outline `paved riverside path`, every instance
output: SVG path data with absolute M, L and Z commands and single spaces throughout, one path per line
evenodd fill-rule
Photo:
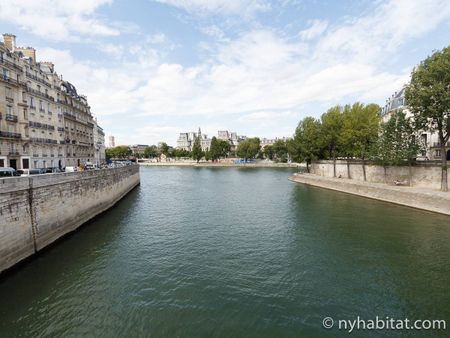
M 364 182 L 343 178 L 331 178 L 310 174 L 295 174 L 289 178 L 291 181 L 352 194 L 365 197 L 402 205 L 415 208 L 443 214 L 450 215 L 450 192 L 444 192 L 428 189 L 404 186 L 398 186 L 379 183 Z

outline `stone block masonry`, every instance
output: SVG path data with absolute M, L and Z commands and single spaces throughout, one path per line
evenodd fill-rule
M 52 174 L 0 179 L 0 273 L 52 243 L 62 236 L 76 229 L 89 220 L 112 206 L 140 183 L 139 166 L 134 165 L 125 167 L 72 173 Z
M 288 178 L 292 181 L 305 184 L 360 196 L 396 204 L 443 214 L 450 216 L 450 193 L 443 192 L 422 188 L 416 188 L 400 186 L 391 186 L 380 183 L 363 182 L 356 180 L 341 178 L 343 179 L 325 177 L 312 174 L 298 174 Z

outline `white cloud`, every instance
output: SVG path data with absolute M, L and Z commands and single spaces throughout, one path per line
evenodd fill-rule
M 319 36 L 324 33 L 328 26 L 328 22 L 323 20 L 316 20 L 309 21 L 310 27 L 300 32 L 299 35 L 302 40 L 311 40 Z
M 269 2 L 264 0 L 232 0 L 234 1 L 226 0 L 156 0 L 156 1 L 176 7 L 197 15 L 214 14 L 221 14 L 225 15 L 230 14 L 247 15 L 255 12 L 268 11 L 271 7 Z
M 95 16 L 95 12 L 100 6 L 112 3 L 112 0 L 88 0 L 66 1 L 42 0 L 44 1 L 26 0 L 16 1 L 4 0 L 0 0 L 0 20 L 12 23 L 36 35 L 55 40 L 77 39 L 81 36 L 114 36 L 119 35 L 119 30 L 111 25 L 103 22 Z
M 345 59 L 350 55 L 366 62 L 372 62 L 393 55 L 403 43 L 409 39 L 417 37 L 431 31 L 444 21 L 448 22 L 450 15 L 450 2 L 446 0 L 392 0 L 382 2 L 371 14 L 349 20 L 345 23 L 328 30 L 328 34 L 321 40 L 316 51 L 317 56 L 323 54 L 328 55 L 333 53 L 335 57 L 340 56 L 341 59 Z
M 162 140 L 173 142 L 179 132 L 194 129 L 199 125 L 210 134 L 215 134 L 222 124 L 228 123 L 229 129 L 240 129 L 243 133 L 264 136 L 290 135 L 302 114 L 312 114 L 303 107 L 323 107 L 336 104 L 344 104 L 352 100 L 376 101 L 380 103 L 407 81 L 410 69 L 402 67 L 399 71 L 386 72 L 384 62 L 393 56 L 403 55 L 402 45 L 411 39 L 428 33 L 450 17 L 450 5 L 443 1 L 393 1 L 380 3 L 370 14 L 334 25 L 321 21 L 310 21 L 310 27 L 294 37 L 290 37 L 280 30 L 256 28 L 241 33 L 238 37 L 225 39 L 218 27 L 211 26 L 204 31 L 218 39 L 203 51 L 207 54 L 198 64 L 190 66 L 168 61 L 155 47 L 142 44 L 119 45 L 103 44 L 104 51 L 126 61 L 114 65 L 88 62 L 75 59 L 68 50 L 38 49 L 38 58 L 55 61 L 57 71 L 63 74 L 65 79 L 73 81 L 81 93 L 87 94 L 94 113 L 98 115 L 100 123 L 119 119 L 123 125 L 110 125 L 121 143 L 155 143 Z M 235 11 L 234 7 L 249 1 L 230 2 L 216 1 L 207 2 L 170 0 L 177 6 L 188 6 L 192 11 L 195 6 L 206 6 L 204 10 L 212 12 L 231 6 L 223 11 Z M 167 42 L 165 35 L 155 35 L 148 38 L 155 43 Z M 84 11 L 88 16 L 94 9 Z

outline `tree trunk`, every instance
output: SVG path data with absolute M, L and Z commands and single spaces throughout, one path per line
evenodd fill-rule
M 307 169 L 307 173 L 310 173 L 309 166 L 309 160 L 306 161 Z
M 445 144 L 444 140 L 441 140 L 441 162 L 442 166 L 441 179 L 441 191 L 447 192 L 448 190 L 447 161 L 446 157 Z
M 347 160 L 347 173 L 348 179 L 351 179 L 350 170 L 350 163 L 348 157 Z
M 362 160 L 363 176 L 365 182 L 367 179 L 366 174 L 365 159 L 363 156 Z
M 384 167 L 384 183 L 387 184 L 387 168 L 384 164 L 383 169 Z

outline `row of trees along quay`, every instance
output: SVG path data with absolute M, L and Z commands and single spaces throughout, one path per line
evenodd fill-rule
M 347 160 L 348 177 L 350 178 L 350 161 L 361 160 L 364 180 L 366 180 L 366 166 L 368 161 L 383 166 L 385 170 L 389 166 L 409 166 L 411 175 L 411 167 L 415 164 L 417 155 L 426 149 L 420 136 L 425 131 L 438 134 L 441 148 L 441 191 L 448 191 L 447 174 L 447 164 L 445 147 L 450 135 L 450 46 L 440 51 L 437 51 L 421 63 L 413 70 L 410 83 L 406 87 L 406 101 L 411 114 L 406 115 L 404 111 L 394 111 L 387 122 L 382 124 L 379 105 L 373 104 L 354 103 L 343 106 L 338 105 L 330 108 L 318 119 L 311 117 L 306 117 L 299 122 L 293 138 L 287 141 L 278 140 L 272 145 L 261 148 L 260 138 L 249 138 L 241 142 L 235 152 L 230 151 L 230 144 L 213 136 L 210 148 L 206 152 L 202 151 L 200 138 L 196 138 L 191 151 L 169 147 L 166 143 L 161 143 L 159 147 L 153 145 L 145 149 L 143 157 L 154 158 L 163 155 L 170 158 L 183 158 L 190 157 L 198 162 L 202 159 L 215 161 L 221 158 L 237 156 L 246 160 L 256 158 L 265 158 L 279 162 L 293 161 L 306 164 L 308 173 L 311 161 L 323 159 L 333 160 L 334 174 L 336 178 L 336 162 L 338 158 Z M 107 149 L 107 158 L 126 158 L 131 155 L 131 151 L 126 145 Z
M 364 179 L 366 181 L 366 161 L 369 160 L 384 167 L 396 165 L 409 165 L 411 177 L 411 168 L 420 152 L 425 150 L 425 144 L 421 143 L 421 132 L 426 131 L 438 134 L 441 151 L 441 191 L 448 191 L 447 166 L 445 147 L 450 135 L 450 46 L 440 51 L 437 51 L 418 65 L 412 72 L 411 81 L 407 86 L 405 96 L 411 116 L 407 116 L 404 112 L 399 110 L 394 112 L 386 123 L 380 123 L 380 106 L 373 104 L 365 105 L 361 103 L 355 103 L 351 105 L 332 107 L 318 119 L 307 117 L 300 121 L 295 132 L 295 136 L 292 141 L 288 142 L 288 151 L 294 161 L 307 163 L 307 172 L 311 161 L 319 159 L 332 159 L 334 164 L 334 176 L 336 176 L 336 157 L 347 159 L 349 175 L 349 160 L 354 159 L 361 159 Z

